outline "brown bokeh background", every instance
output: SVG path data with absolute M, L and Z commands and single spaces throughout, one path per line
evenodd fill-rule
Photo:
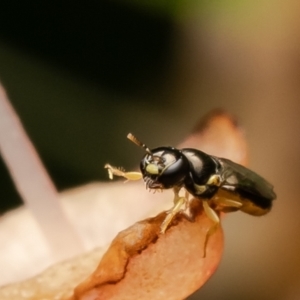
M 274 184 L 278 196 L 272 212 L 265 217 L 257 218 L 238 213 L 228 215 L 223 221 L 226 241 L 224 257 L 218 270 L 211 280 L 190 299 L 233 299 L 292 300 L 300 298 L 300 227 L 299 214 L 300 208 L 298 174 L 300 167 L 300 37 L 299 4 L 296 0 L 278 1 L 263 0 L 258 2 L 248 1 L 231 1 L 200 3 L 196 6 L 192 1 L 183 6 L 176 2 L 165 6 L 157 4 L 142 7 L 134 2 L 126 3 L 102 1 L 95 3 L 91 1 L 69 5 L 66 1 L 52 3 L 50 7 L 34 5 L 30 7 L 12 2 L 3 6 L 0 21 L 0 78 L 32 139 L 59 189 L 63 189 L 95 180 L 105 180 L 106 174 L 102 167 L 108 161 L 129 168 L 137 164 L 142 153 L 124 139 L 130 130 L 151 147 L 167 144 L 175 145 L 188 133 L 198 119 L 212 109 L 218 107 L 223 108 L 237 116 L 247 135 L 249 146 L 250 167 L 264 176 Z M 1 211 L 19 204 L 5 167 L 0 166 Z

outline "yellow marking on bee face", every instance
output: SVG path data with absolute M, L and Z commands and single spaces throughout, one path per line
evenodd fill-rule
M 153 164 L 149 164 L 146 166 L 146 170 L 149 174 L 154 175 L 158 175 L 159 173 L 159 169 L 157 165 Z

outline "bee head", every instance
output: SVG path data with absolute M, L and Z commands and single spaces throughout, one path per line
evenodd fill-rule
M 140 165 L 140 169 L 143 175 L 143 178 L 146 183 L 147 188 L 152 189 L 166 189 L 181 185 L 186 175 L 189 170 L 189 163 L 186 157 L 182 154 L 180 150 L 172 147 L 161 147 L 151 150 L 144 144 L 139 141 L 130 133 L 128 136 L 129 139 L 139 146 L 145 149 L 146 155 L 142 159 Z

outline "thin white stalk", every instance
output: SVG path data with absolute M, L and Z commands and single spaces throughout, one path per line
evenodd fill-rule
M 17 115 L 9 101 L 4 89 L 0 86 L 0 152 L 4 160 L 13 179 L 15 185 L 25 204 L 30 210 L 38 223 L 43 233 L 55 260 L 60 260 L 77 254 L 83 252 L 83 245 L 74 229 L 68 221 L 60 204 L 58 194 L 41 161 L 33 145 L 29 139 Z

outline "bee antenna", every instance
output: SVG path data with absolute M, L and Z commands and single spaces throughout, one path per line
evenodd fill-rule
M 129 133 L 127 136 L 128 139 L 138 146 L 144 149 L 145 149 L 145 150 L 149 155 L 153 156 L 153 154 L 149 148 L 143 143 L 136 138 L 133 134 Z

